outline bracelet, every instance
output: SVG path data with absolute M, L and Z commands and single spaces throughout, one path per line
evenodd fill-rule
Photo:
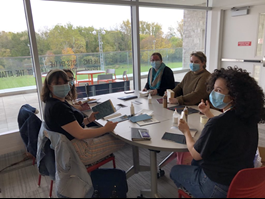
M 90 121 L 88 117 L 87 118 L 88 123 L 90 123 Z

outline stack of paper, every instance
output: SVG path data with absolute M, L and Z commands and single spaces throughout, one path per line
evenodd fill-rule
M 173 90 L 169 89 L 167 89 L 167 100 L 169 104 L 169 99 L 172 98 L 176 97 L 175 96 L 175 94 Z

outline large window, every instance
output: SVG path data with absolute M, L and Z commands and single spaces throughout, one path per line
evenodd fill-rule
M 0 15 L 1 19 L 0 35 L 0 132 L 12 131 L 18 129 L 17 119 L 18 111 L 23 104 L 29 104 L 39 109 L 40 84 L 48 71 L 55 68 L 72 69 L 80 86 L 84 85 L 87 80 L 89 84 L 97 84 L 98 76 L 110 69 L 115 69 L 116 79 L 122 80 L 125 70 L 130 81 L 129 89 L 134 89 L 133 84 L 137 89 L 141 78 L 141 88 L 146 84 L 146 76 L 150 67 L 150 57 L 153 52 L 161 52 L 165 63 L 174 70 L 188 69 L 190 51 L 200 50 L 204 51 L 205 34 L 206 4 L 207 0 L 181 1 L 171 1 L 141 0 L 137 3 L 131 0 L 111 1 L 100 1 L 98 5 L 93 1 L 88 0 L 83 2 L 56 0 L 52 1 L 34 0 L 9 0 L 0 2 L 1 11 Z M 139 7 L 139 46 L 136 37 L 136 27 L 131 27 L 136 21 L 130 21 L 136 19 Z M 32 14 L 34 30 L 30 19 L 27 27 L 25 13 Z M 90 71 L 94 74 L 91 82 L 91 75 L 78 73 L 82 70 Z M 30 43 L 29 36 L 35 29 L 36 43 L 34 39 Z M 31 55 L 31 46 L 38 49 Z M 38 78 L 40 70 L 43 77 Z M 38 79 L 38 89 L 35 83 Z M 137 75 L 140 70 L 141 77 Z M 139 53 L 139 57 L 134 54 Z
M 141 68 L 142 75 L 146 75 L 150 67 L 150 57 L 154 52 L 158 52 L 162 54 L 164 63 L 174 71 L 189 68 L 190 58 L 190 54 L 194 51 L 205 51 L 205 45 L 206 11 L 202 10 L 187 10 L 173 9 L 151 8 L 140 8 L 140 26 Z M 145 87 L 144 83 L 141 87 Z
M 36 89 L 36 83 L 33 71 L 29 47 L 29 41 L 25 16 L 23 4 L 23 0 L 10 0 L 8 1 L 0 1 L 1 12 L 0 13 L 1 22 L 0 31 L 0 135 L 5 132 L 17 130 L 18 128 L 17 118 L 20 107 L 25 104 L 29 104 L 35 108 L 39 109 L 38 99 Z M 20 95 L 16 94 L 20 93 Z

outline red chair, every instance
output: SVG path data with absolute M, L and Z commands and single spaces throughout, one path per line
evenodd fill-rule
M 113 168 L 116 168 L 115 157 L 113 154 L 110 155 L 92 164 L 86 166 L 86 168 L 88 173 L 92 172 L 92 171 L 97 169 L 103 165 L 111 161 L 113 162 Z M 50 185 L 49 198 L 53 197 L 52 196 L 53 186 L 53 181 L 52 179 Z M 38 185 L 40 188 L 41 180 L 41 174 L 39 174 Z M 34 165 L 35 163 L 35 158 L 33 161 Z
M 244 169 L 238 172 L 237 174 L 232 181 L 230 185 L 228 193 L 227 198 L 265 198 L 265 167 L 260 167 L 262 168 L 256 168 Z
M 265 167 L 260 167 L 262 168 L 256 168 L 244 169 L 238 172 L 234 178 L 231 183 L 228 191 L 227 198 L 265 198 Z M 191 197 L 188 193 L 181 189 L 178 190 L 179 198 L 185 197 L 183 198 L 191 198 Z

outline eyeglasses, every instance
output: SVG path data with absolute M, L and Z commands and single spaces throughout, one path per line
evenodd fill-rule
M 73 77 L 67 77 L 71 80 L 75 80 L 75 78 Z

